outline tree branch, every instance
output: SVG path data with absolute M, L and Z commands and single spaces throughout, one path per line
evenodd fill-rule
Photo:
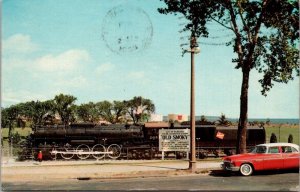
M 209 16 L 212 20 L 216 22 L 222 26 L 230 30 L 234 31 L 235 30 L 231 27 L 226 26 L 225 24 L 214 18 L 210 16 Z
M 232 23 L 234 32 L 237 38 L 237 49 L 238 49 L 237 51 L 240 65 L 242 63 L 243 59 L 242 41 L 241 35 L 239 31 L 238 26 L 236 22 L 236 16 L 233 9 L 231 2 L 231 0 L 225 0 L 226 4 L 228 7 L 230 15 L 231 23 Z
M 257 43 L 258 35 L 262 22 L 265 11 L 265 8 L 269 2 L 269 0 L 265 0 L 262 2 L 261 11 L 261 15 L 260 13 L 259 17 L 257 21 L 257 24 L 254 29 L 253 36 L 253 40 L 251 44 L 251 47 L 249 48 L 248 57 L 247 59 L 251 66 L 250 67 L 252 68 L 254 63 L 252 62 L 251 62 L 254 51 Z
M 237 3 L 238 8 L 238 12 L 242 21 L 244 27 L 247 33 L 248 37 L 250 43 L 252 43 L 252 36 L 248 26 L 246 23 L 244 18 L 243 17 L 242 12 L 242 8 L 239 0 Z

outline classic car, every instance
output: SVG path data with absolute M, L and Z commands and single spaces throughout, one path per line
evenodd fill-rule
M 223 162 L 221 165 L 222 169 L 228 171 L 239 171 L 242 175 L 247 176 L 252 175 L 253 171 L 271 170 L 294 169 L 299 169 L 299 146 L 295 144 L 287 143 L 270 143 L 264 144 L 256 145 L 254 149 L 249 153 L 228 156 L 223 158 Z

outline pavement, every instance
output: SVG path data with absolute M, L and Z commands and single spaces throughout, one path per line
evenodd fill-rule
M 196 170 L 193 174 L 188 170 L 189 164 L 189 160 L 103 160 L 99 161 L 93 160 L 62 161 L 64 160 L 36 162 L 38 161 L 26 161 L 18 162 L 11 159 L 2 160 L 1 163 L 1 170 L 2 174 L 1 179 L 4 182 L 13 182 L 21 180 L 24 181 L 58 179 L 76 179 L 80 180 L 97 179 L 113 179 L 143 177 L 164 177 L 185 175 L 206 174 L 211 170 L 220 169 L 221 159 L 205 160 L 200 160 L 196 162 Z

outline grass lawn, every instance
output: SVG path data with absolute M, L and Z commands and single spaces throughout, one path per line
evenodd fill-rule
M 21 135 L 19 136 L 27 136 L 31 133 L 32 129 L 30 127 L 27 127 L 23 128 L 15 128 L 13 129 L 13 133 L 15 133 L 17 132 Z M 4 128 L 0 129 L 2 130 L 2 138 L 4 137 L 8 137 L 8 128 Z
M 299 144 L 299 126 L 297 125 L 287 125 L 289 124 L 283 125 L 275 124 L 273 125 L 265 126 L 266 134 L 266 142 L 269 143 L 270 141 L 271 134 L 273 133 L 275 134 L 277 138 L 277 142 L 288 142 L 288 138 L 291 133 L 293 137 L 293 143 L 300 145 Z M 280 131 L 280 135 L 279 133 Z
M 29 135 L 32 131 L 33 130 L 29 127 L 24 127 L 26 128 L 15 128 L 13 129 L 13 133 L 19 132 L 18 133 L 21 137 L 25 137 Z M 3 142 L 2 143 L 4 148 L 8 146 L 8 138 L 7 140 L 8 134 L 8 128 L 2 128 L 1 131 L 1 139 L 3 139 Z

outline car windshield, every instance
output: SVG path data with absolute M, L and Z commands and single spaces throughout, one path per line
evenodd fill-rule
M 251 153 L 266 153 L 266 149 L 268 149 L 264 146 L 256 146 Z

